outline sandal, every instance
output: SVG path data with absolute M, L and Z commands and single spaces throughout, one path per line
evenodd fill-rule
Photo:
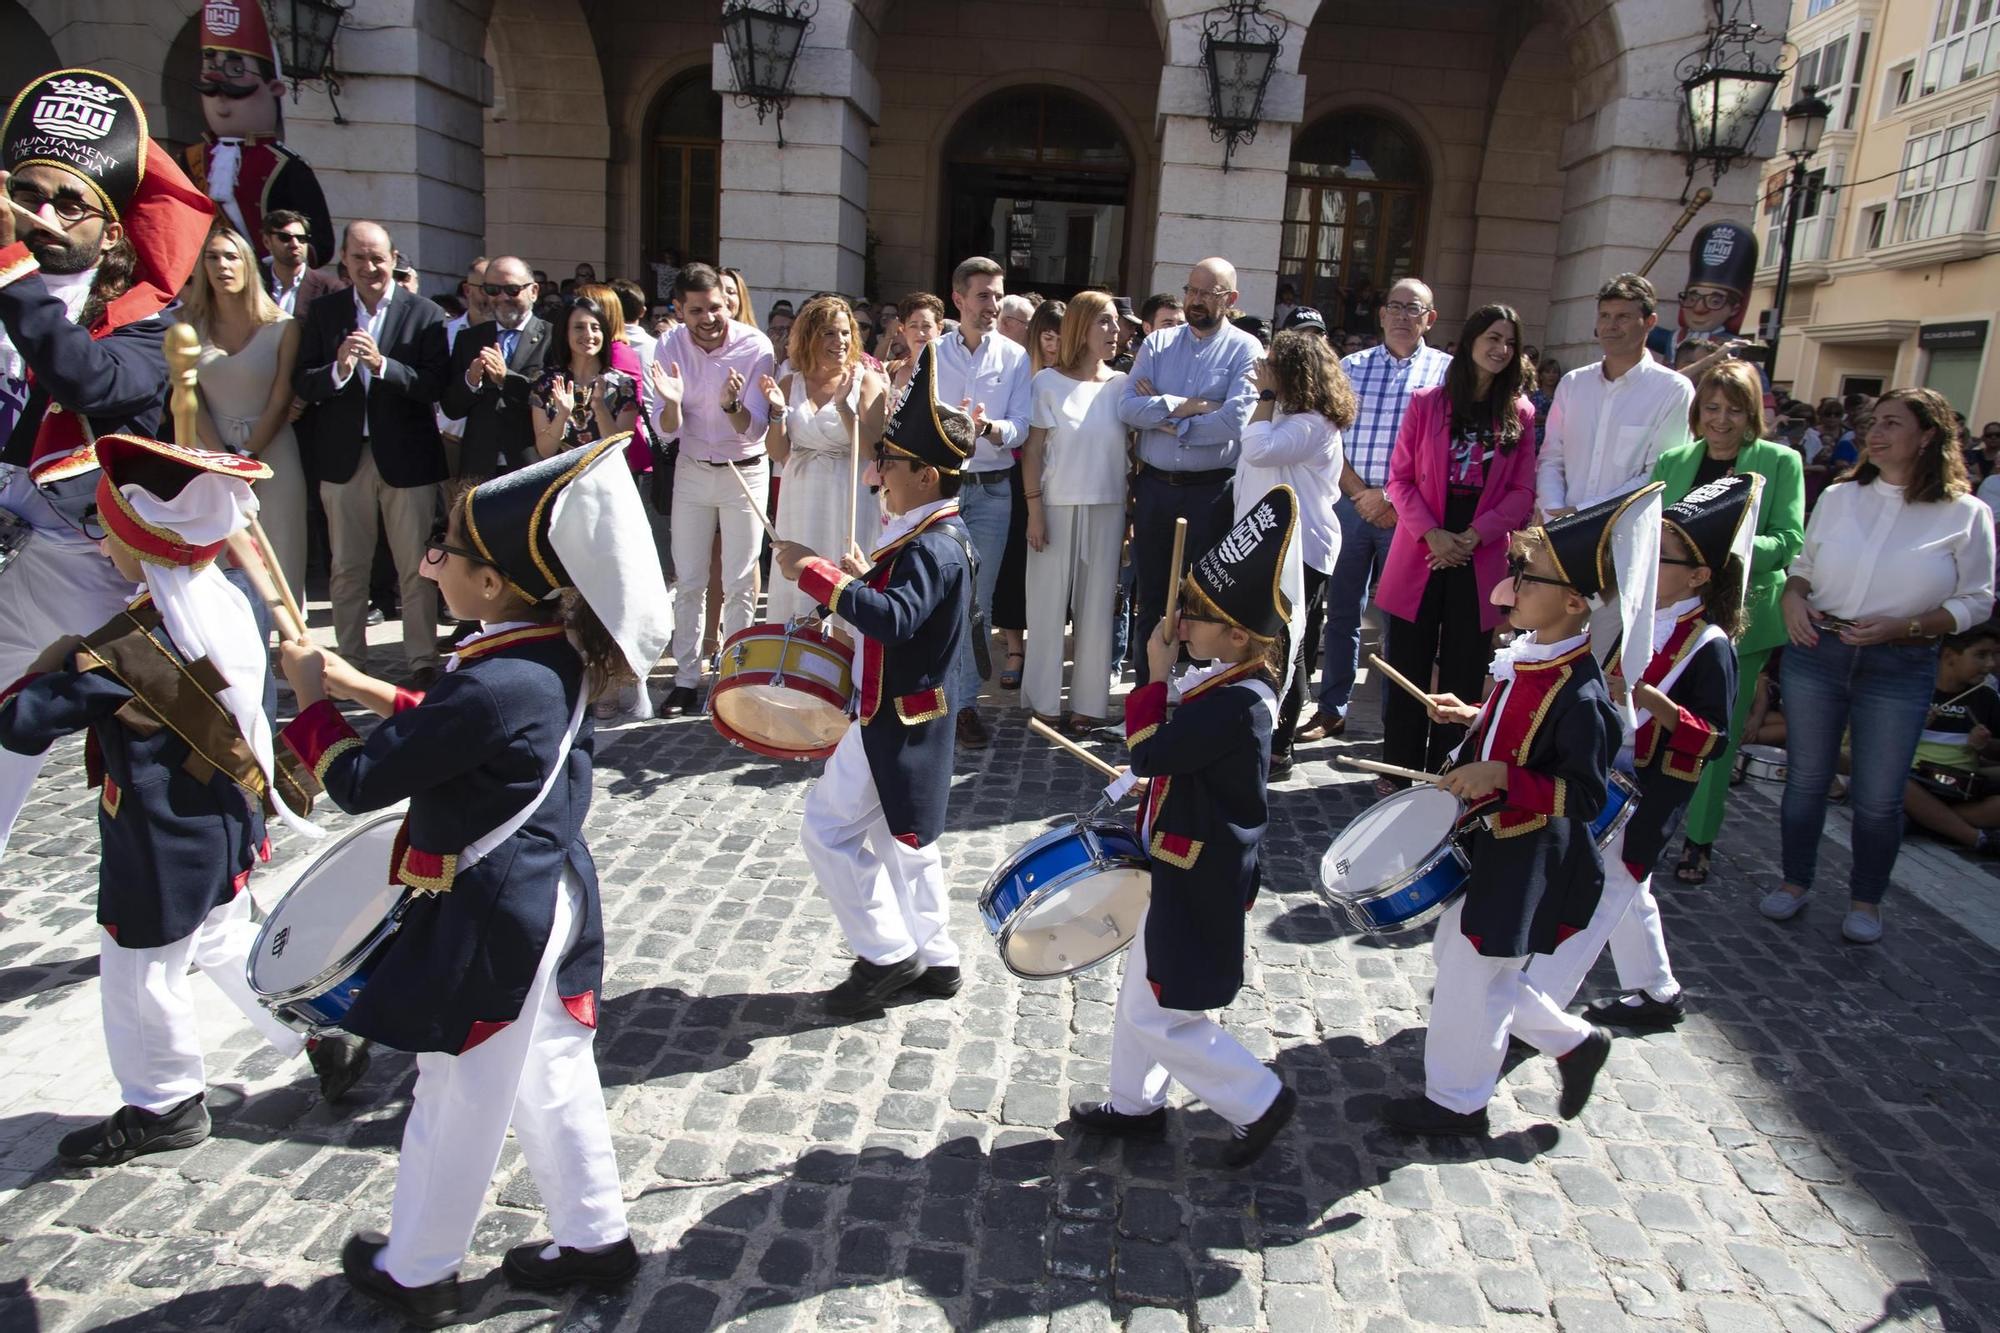
M 1104 720 L 1080 714 L 1071 714 L 1063 723 L 1060 728 L 1067 736 L 1080 739 L 1090 736 L 1094 731 L 1104 725 Z
M 1709 877 L 1712 846 L 1685 840 L 1682 854 L 1674 875 L 1679 883 L 1694 886 L 1705 884 Z
M 1381 776 L 1374 779 L 1373 788 L 1375 797 L 1379 800 L 1386 799 L 1396 795 L 1405 789 L 1404 784 L 1393 778 L 1386 776 Z
M 1022 681 L 1022 670 L 1014 663 L 1024 663 L 1024 651 L 1006 653 L 1006 659 L 1010 666 L 1002 670 L 998 678 L 999 687 L 1007 689 L 1018 689 Z

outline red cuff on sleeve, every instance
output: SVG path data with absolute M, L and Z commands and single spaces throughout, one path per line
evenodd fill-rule
M 392 713 L 399 713 L 415 707 L 424 702 L 425 694 L 421 691 L 413 691 L 400 687 L 396 687 L 394 695 Z
M 361 744 L 358 736 L 330 700 L 323 699 L 303 711 L 282 729 L 279 737 L 324 786 L 326 767 L 340 754 Z
M 46 673 L 40 672 L 30 672 L 17 680 L 0 692 L 0 707 L 4 707 L 14 699 L 23 689 Z
M 1512 809 L 1546 815 L 1563 816 L 1566 802 L 1566 783 L 1534 770 L 1514 765 L 1508 765 L 1504 805 Z
M 1707 759 L 1717 746 L 1720 737 L 1706 720 L 1677 705 L 1678 717 L 1676 727 L 1668 734 L 1666 743 L 1669 750 L 1694 758 Z
M 1165 720 L 1168 700 L 1168 687 L 1165 681 L 1154 681 L 1133 691 L 1127 698 L 1124 716 L 1128 748 L 1135 747 L 1150 738 Z
M 833 562 L 822 557 L 815 556 L 805 562 L 797 580 L 797 586 L 817 603 L 837 612 L 840 593 L 854 580 Z
M 23 277 L 40 271 L 38 263 L 25 242 L 17 241 L 0 249 L 0 286 L 8 285 Z

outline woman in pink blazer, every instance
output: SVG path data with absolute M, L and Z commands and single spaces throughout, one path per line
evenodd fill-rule
M 1472 313 L 1456 344 L 1458 351 L 1442 385 L 1414 393 L 1402 419 L 1392 456 L 1387 492 L 1398 521 L 1377 591 L 1377 602 L 1389 618 L 1385 659 L 1420 686 L 1437 677 L 1437 690 L 1478 699 L 1492 654 L 1492 632 L 1505 614 L 1488 596 L 1506 574 L 1509 534 L 1528 524 L 1533 505 L 1536 446 L 1533 407 L 1523 392 L 1525 374 L 1519 316 L 1512 308 L 1494 303 Z M 1400 766 L 1435 771 L 1465 729 L 1431 723 L 1423 707 L 1402 691 L 1386 690 L 1384 759 Z M 1376 785 L 1384 794 L 1402 785 L 1386 778 Z

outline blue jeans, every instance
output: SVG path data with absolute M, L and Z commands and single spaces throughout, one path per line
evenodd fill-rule
M 1861 904 L 1879 903 L 1886 893 L 1903 834 L 1905 786 L 1933 696 L 1939 653 L 1938 645 L 1851 647 L 1825 631 L 1814 648 L 1786 645 L 1781 662 L 1781 683 L 1787 727 L 1788 774 L 1782 802 L 1781 839 L 1784 882 L 1803 889 L 1811 889 L 1827 810 L 1827 795 L 1838 764 L 1843 731 L 1852 728 L 1852 755 L 1849 803 L 1853 814 L 1851 898 Z
M 993 600 L 1012 520 L 1012 497 L 1009 483 L 1010 469 L 981 473 L 966 473 L 959 500 L 960 512 L 978 560 L 977 597 L 987 623 L 991 626 Z M 975 661 L 970 637 L 963 639 L 956 663 L 951 701 L 955 710 L 976 706 L 982 683 Z
M 1395 528 L 1380 528 L 1361 517 L 1350 500 L 1343 498 L 1336 503 L 1335 511 L 1341 527 L 1341 545 L 1327 585 L 1319 703 L 1322 711 L 1345 718 L 1358 666 L 1361 617 L 1382 570 Z

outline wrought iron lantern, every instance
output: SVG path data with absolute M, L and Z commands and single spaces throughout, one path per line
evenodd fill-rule
M 783 146 L 782 121 L 800 51 L 817 7 L 816 0 L 766 0 L 761 5 L 748 0 L 727 0 L 722 15 L 723 40 L 730 59 L 738 102 L 755 106 L 760 125 L 769 114 L 777 117 L 779 146 Z
M 1229 0 L 1228 5 L 1212 11 L 1203 31 L 1201 53 L 1209 91 L 1211 137 L 1225 144 L 1224 171 L 1228 169 L 1235 146 L 1253 141 L 1262 115 L 1263 102 L 1276 67 L 1288 21 L 1265 10 L 1260 0 Z
M 1750 156 L 1756 133 L 1784 74 L 1763 52 L 1778 42 L 1750 17 L 1747 0 L 1742 0 L 1735 17 L 1725 16 L 1725 0 L 1713 0 L 1714 14 L 1703 48 L 1684 58 L 1679 69 L 1689 182 L 1703 163 L 1709 165 L 1714 182 L 1734 164 Z

